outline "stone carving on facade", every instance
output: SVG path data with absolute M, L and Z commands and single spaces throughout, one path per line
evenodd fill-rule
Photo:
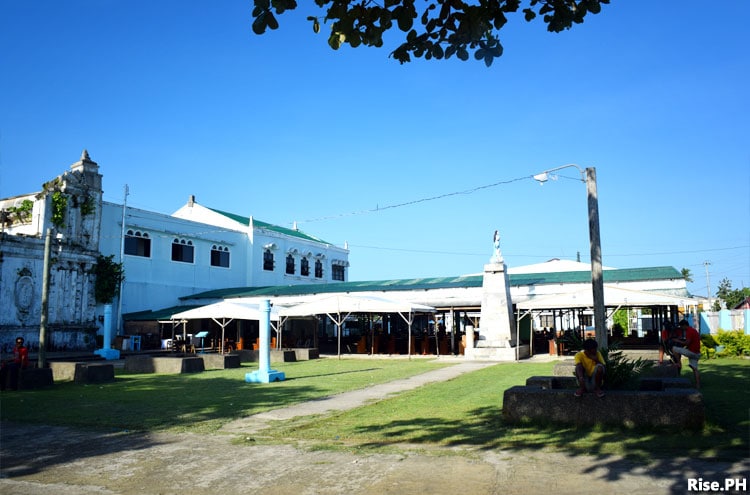
M 14 300 L 17 312 L 17 318 L 22 324 L 26 324 L 31 312 L 34 301 L 34 281 L 32 277 L 32 273 L 28 268 L 24 268 L 18 271 L 18 278 L 16 281 L 14 289 Z

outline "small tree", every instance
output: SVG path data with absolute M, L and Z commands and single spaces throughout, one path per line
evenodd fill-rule
M 691 283 L 693 282 L 693 279 L 691 271 L 689 268 L 682 268 L 681 273 L 686 282 Z
M 750 297 L 750 288 L 743 287 L 742 289 L 732 289 L 732 285 L 730 280 L 724 277 L 719 284 L 716 296 L 724 302 L 727 309 L 731 309 L 735 307 L 745 299 L 745 298 Z M 714 310 L 718 310 L 722 308 L 717 301 L 714 305 Z
M 106 256 L 99 255 L 96 264 L 92 270 L 96 278 L 95 283 L 95 299 L 98 303 L 107 304 L 111 304 L 118 292 L 121 284 L 124 279 L 124 273 L 123 264 L 113 262 L 114 255 Z

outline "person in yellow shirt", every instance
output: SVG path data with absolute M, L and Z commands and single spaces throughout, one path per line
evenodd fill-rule
M 583 344 L 583 350 L 578 352 L 574 357 L 575 367 L 575 373 L 578 381 L 579 388 L 575 391 L 575 397 L 580 397 L 586 392 L 591 392 L 595 393 L 597 397 L 601 398 L 605 395 L 601 387 L 603 383 L 606 370 L 602 354 L 598 350 L 598 345 L 595 339 L 586 339 Z

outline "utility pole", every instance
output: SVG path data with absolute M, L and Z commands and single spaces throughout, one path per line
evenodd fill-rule
M 603 274 L 602 263 L 597 185 L 595 168 L 591 167 L 585 169 L 588 201 L 589 231 L 590 236 L 591 268 L 594 314 L 594 322 L 596 337 L 600 347 L 608 347 L 608 334 L 606 326 L 606 315 L 604 299 Z
M 124 251 L 126 228 L 126 218 L 127 198 L 129 194 L 129 188 L 127 184 L 124 187 L 124 197 L 122 210 L 121 225 L 120 263 L 124 265 Z M 118 291 L 118 305 L 116 319 L 117 317 L 116 330 L 115 335 L 122 335 L 122 292 L 124 283 L 121 281 Z
M 42 286 L 41 314 L 39 340 L 39 350 L 38 354 L 37 367 L 41 369 L 46 367 L 46 345 L 47 327 L 49 307 L 49 279 L 51 251 L 51 237 L 52 235 L 51 228 L 47 228 L 45 236 L 43 263 Z
M 710 311 L 712 307 L 711 302 L 710 286 L 710 282 L 709 271 L 708 266 L 712 263 L 708 261 L 704 261 L 703 264 L 705 268 L 706 274 L 707 295 L 708 305 L 709 306 L 707 310 Z
M 600 233 L 598 199 L 596 173 L 595 168 L 591 167 L 584 169 L 575 164 L 569 164 L 560 167 L 554 168 L 532 176 L 532 178 L 542 184 L 549 179 L 549 173 L 566 168 L 575 167 L 581 174 L 581 181 L 586 183 L 588 212 L 590 245 L 592 291 L 594 320 L 594 324 L 598 346 L 608 348 L 608 334 L 606 326 L 606 315 L 604 299 L 603 274 Z

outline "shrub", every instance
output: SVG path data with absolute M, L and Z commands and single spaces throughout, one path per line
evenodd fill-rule
M 720 345 L 726 347 L 722 354 L 727 355 L 741 356 L 744 355 L 750 355 L 750 335 L 746 335 L 743 330 L 725 331 L 720 329 L 714 340 Z

